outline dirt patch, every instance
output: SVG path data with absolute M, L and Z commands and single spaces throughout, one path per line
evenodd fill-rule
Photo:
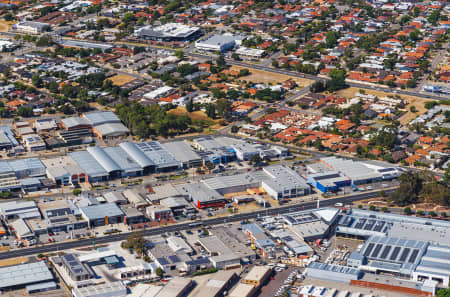
M 394 97 L 399 96 L 408 103 L 405 108 L 407 112 L 399 118 L 400 124 L 404 125 L 408 123 L 415 118 L 420 115 L 426 112 L 424 104 L 429 101 L 435 101 L 431 99 L 427 99 L 419 97 L 404 95 L 388 92 L 373 90 L 364 89 L 365 93 L 368 94 L 374 95 L 378 97 Z M 359 88 L 350 87 L 350 88 L 345 89 L 337 91 L 337 95 L 347 98 L 353 98 L 355 94 L 359 92 Z M 414 113 L 409 110 L 412 105 L 416 108 L 417 112 Z
M 135 80 L 135 78 L 131 76 L 123 74 L 118 74 L 114 76 L 113 76 L 107 79 L 111 80 L 114 85 L 121 86 L 125 84 L 134 80 Z
M 13 24 L 18 23 L 15 21 L 9 21 L 1 20 L 0 23 L 0 32 L 7 32 L 11 29 Z
M 178 107 L 169 111 L 168 112 L 179 116 L 183 115 L 187 115 L 193 120 L 198 120 L 205 121 L 213 123 L 216 123 L 217 121 L 218 120 L 213 120 L 210 118 L 202 111 L 187 112 L 187 110 L 183 107 Z
M 242 80 L 249 81 L 255 83 L 262 83 L 267 84 L 272 83 L 274 84 L 283 82 L 290 79 L 294 80 L 298 85 L 299 87 L 303 87 L 314 82 L 311 80 L 297 77 L 293 77 L 286 75 L 265 71 L 254 69 L 250 67 L 244 67 L 232 65 L 231 70 L 241 71 L 239 70 L 244 69 L 249 69 L 251 74 L 247 76 L 239 78 Z
M 21 264 L 26 263 L 29 261 L 28 257 L 17 257 L 19 258 L 15 258 L 0 260 L 0 267 L 8 266 L 17 265 Z

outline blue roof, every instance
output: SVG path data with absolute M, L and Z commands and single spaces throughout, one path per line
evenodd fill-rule
M 9 127 L 5 126 L 0 126 L 0 130 L 3 131 L 3 132 L 8 139 L 11 143 L 13 147 L 19 146 L 20 145 L 16 138 L 15 138 L 13 133 Z

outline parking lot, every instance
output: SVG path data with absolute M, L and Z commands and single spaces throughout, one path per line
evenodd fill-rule
M 269 297 L 280 296 L 284 292 L 290 289 L 290 288 L 296 279 L 297 278 L 293 276 L 295 271 L 300 271 L 294 267 L 290 267 L 280 272 L 276 272 L 271 281 L 266 286 L 262 287 L 260 297 Z

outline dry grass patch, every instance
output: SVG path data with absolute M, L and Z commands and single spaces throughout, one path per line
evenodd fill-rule
M 398 96 L 407 102 L 405 109 L 407 111 L 404 115 L 399 118 L 400 124 L 405 125 L 418 116 L 426 112 L 427 111 L 423 104 L 429 101 L 434 101 L 431 99 L 429 99 L 418 97 L 387 92 L 372 90 L 364 89 L 365 93 L 368 94 L 374 95 L 378 97 L 394 97 Z M 350 87 L 346 89 L 340 90 L 336 93 L 340 96 L 347 98 L 353 98 L 355 94 L 359 92 L 359 88 Z M 413 113 L 409 110 L 411 106 L 415 106 L 417 112 Z
M 17 265 L 21 264 L 26 263 L 29 261 L 28 257 L 16 257 L 18 258 L 14 258 L 8 259 L 0 260 L 0 267 L 9 266 Z
M 134 80 L 135 80 L 135 78 L 131 76 L 124 74 L 117 74 L 107 79 L 111 80 L 114 85 L 121 86 L 125 84 Z
M 241 71 L 239 70 L 243 69 L 247 69 L 250 71 L 250 75 L 239 78 L 242 80 L 249 81 L 255 83 L 262 83 L 267 84 L 271 83 L 274 84 L 281 83 L 289 79 L 293 80 L 297 83 L 299 87 L 303 87 L 312 83 L 312 80 L 280 74 L 266 71 L 254 69 L 250 67 L 244 67 L 232 65 L 231 70 Z

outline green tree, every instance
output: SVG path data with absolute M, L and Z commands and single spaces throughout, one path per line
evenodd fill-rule
M 262 161 L 262 160 L 259 154 L 254 154 L 250 159 L 250 161 L 251 163 L 256 165 L 257 164 L 261 163 Z
M 217 113 L 220 117 L 226 117 L 230 115 L 232 109 L 231 108 L 231 103 L 229 100 L 225 99 L 220 99 L 216 101 L 215 106 Z
M 337 41 L 339 37 L 339 33 L 335 31 L 328 31 L 326 34 L 326 47 L 329 48 L 333 48 L 337 45 Z
M 39 74 L 34 74 L 32 77 L 32 82 L 33 86 L 35 86 L 37 88 L 41 88 L 43 84 L 42 78 L 41 78 Z
M 345 71 L 341 69 L 332 69 L 329 73 L 329 77 L 332 79 L 327 82 L 327 89 L 332 92 L 335 91 L 345 88 Z
M 405 207 L 407 208 L 404 208 L 403 212 L 407 215 L 410 215 L 412 212 L 410 207 Z
M 32 107 L 28 107 L 20 106 L 17 111 L 17 115 L 19 116 L 26 117 L 31 117 L 33 116 L 33 112 Z
M 174 52 L 174 56 L 175 56 L 180 59 L 183 59 L 184 57 L 184 52 L 182 50 L 178 50 Z
M 74 189 L 73 191 L 73 195 L 77 196 L 81 194 L 82 190 L 81 192 L 81 189 Z
M 188 112 L 192 112 L 194 108 L 194 105 L 192 99 L 190 99 L 186 104 L 186 109 Z

